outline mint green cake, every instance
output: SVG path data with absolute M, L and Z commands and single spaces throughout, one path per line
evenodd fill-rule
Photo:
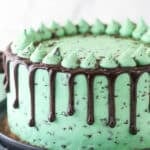
M 7 48 L 3 55 L 4 81 L 7 94 L 7 114 L 9 126 L 12 132 L 18 136 L 21 140 L 42 148 L 50 150 L 59 150 L 63 149 L 68 150 L 131 150 L 137 149 L 150 148 L 150 62 L 150 30 L 148 25 L 142 19 L 136 24 L 128 19 L 122 24 L 118 23 L 117 21 L 113 20 L 107 25 L 97 19 L 94 24 L 90 25 L 83 19 L 76 25 L 69 20 L 63 27 L 54 21 L 50 27 L 43 24 L 36 30 L 32 29 L 25 29 L 21 35 Z

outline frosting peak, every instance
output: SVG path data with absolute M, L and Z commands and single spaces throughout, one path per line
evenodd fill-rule
M 117 60 L 120 65 L 120 66 L 125 67 L 132 67 L 136 66 L 136 62 L 134 60 L 131 56 L 132 52 L 133 54 L 132 49 L 128 49 L 118 57 Z
M 91 53 L 84 59 L 83 58 L 83 62 L 82 60 L 80 66 L 82 68 L 90 69 L 94 69 L 96 66 L 96 59 L 93 53 Z
M 97 19 L 94 24 L 93 24 L 91 28 L 91 33 L 92 31 L 93 35 L 97 35 L 105 33 L 105 26 L 101 21 Z
M 18 56 L 22 57 L 23 58 L 30 58 L 31 54 L 34 52 L 35 48 L 34 44 L 32 41 L 31 44 L 30 43 L 27 47 L 26 46 L 24 50 L 23 48 L 23 50 L 18 52 Z
M 39 39 L 44 40 L 50 39 L 52 36 L 52 34 L 50 30 L 43 24 L 41 24 L 37 32 L 38 35 L 40 36 Z
M 112 55 L 110 55 L 102 59 L 101 63 L 100 61 L 100 66 L 104 68 L 114 68 L 118 67 L 118 65 L 116 61 Z
M 133 57 L 139 66 L 140 65 L 146 65 L 150 64 L 150 56 L 149 56 L 147 52 L 146 54 L 146 50 L 143 44 L 141 44 L 137 49 L 133 55 Z
M 66 68 L 74 69 L 78 67 L 79 65 L 79 60 L 76 54 L 74 53 L 70 53 L 72 54 L 69 54 L 65 57 L 61 63 L 62 66 Z
M 48 49 L 48 47 L 43 46 L 45 45 L 40 44 L 34 51 L 31 56 L 30 59 L 32 62 L 41 62 L 44 56 L 45 57 L 46 56 Z
M 65 31 L 65 33 L 68 35 L 73 35 L 77 34 L 77 29 L 75 25 L 74 25 L 69 19 L 64 27 Z
M 109 25 L 108 25 L 106 29 L 106 33 L 109 35 L 114 35 L 119 33 L 119 30 L 121 26 L 119 23 L 114 20 L 113 19 Z
M 131 36 L 133 31 L 135 28 L 135 22 L 134 24 L 131 20 L 127 19 L 121 27 L 120 31 L 120 35 L 124 37 L 130 37 Z
M 79 32 L 83 34 L 88 33 L 90 28 L 90 27 L 86 21 L 82 19 L 81 19 L 78 25 L 79 29 Z
M 140 20 L 132 34 L 133 38 L 138 39 L 140 39 L 142 35 L 146 32 L 148 27 L 147 26 L 143 19 L 140 19 Z
M 145 43 L 150 43 L 150 29 L 148 29 L 148 30 L 141 38 L 141 40 Z
M 14 42 L 13 45 L 14 49 L 13 50 L 14 53 L 18 52 L 22 50 L 32 42 L 36 41 L 36 32 L 31 28 L 27 29 L 23 30 L 23 31 Z
M 55 48 L 50 52 L 49 53 L 47 56 L 45 56 L 42 62 L 46 64 L 50 64 L 55 65 L 59 64 L 62 58 L 61 55 L 60 50 L 61 49 L 57 47 Z

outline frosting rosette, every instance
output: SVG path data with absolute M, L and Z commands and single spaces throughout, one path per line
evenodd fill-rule
M 60 63 L 62 58 L 61 56 L 60 49 L 57 47 L 55 48 L 47 54 L 44 58 L 42 62 L 46 64 L 56 65 Z
M 78 67 L 79 67 L 79 60 L 76 54 L 77 53 L 72 53 L 70 54 L 69 54 L 63 58 L 63 61 L 61 63 L 62 66 L 66 68 L 74 69 Z
M 121 26 L 117 21 L 113 20 L 112 20 L 110 24 L 109 23 L 106 29 L 106 34 L 111 35 L 119 34 L 119 31 Z
M 131 37 L 132 35 L 132 33 L 136 26 L 135 23 L 134 23 L 129 19 L 127 19 L 121 27 L 120 31 L 120 35 L 123 37 Z

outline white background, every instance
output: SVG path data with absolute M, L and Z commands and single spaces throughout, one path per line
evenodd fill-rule
M 137 22 L 140 17 L 143 17 L 146 21 L 146 22 L 150 24 L 150 0 L 0 0 L 0 49 L 3 50 L 6 45 L 12 40 L 19 31 L 26 27 L 31 26 L 37 26 L 41 22 L 43 22 L 50 26 L 51 21 L 54 20 L 63 24 L 65 20 L 70 19 L 76 22 L 81 18 L 87 19 L 90 23 L 94 21 L 95 18 L 100 18 L 103 22 L 108 22 L 112 19 L 118 20 L 122 22 L 124 20 L 128 17 L 134 21 Z

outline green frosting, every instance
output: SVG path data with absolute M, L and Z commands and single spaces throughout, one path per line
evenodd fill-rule
M 134 60 L 131 56 L 132 52 L 133 52 L 132 49 L 129 49 L 127 50 L 120 55 L 117 59 L 117 60 L 120 65 L 120 66 L 125 67 L 132 67 L 136 66 L 136 62 Z
M 41 39 L 39 40 L 46 40 L 51 38 L 52 36 L 52 34 L 50 30 L 43 24 L 41 24 L 37 32 L 38 34 Z
M 102 61 L 100 61 L 100 66 L 104 68 L 114 68 L 118 67 L 118 65 L 116 61 L 112 55 L 110 55 L 102 59 Z
M 42 62 L 46 64 L 50 64 L 55 65 L 59 64 L 62 58 L 61 55 L 60 50 L 57 46 L 57 48 L 55 48 L 50 52 L 49 53 L 49 54 L 45 56 Z
M 65 33 L 68 35 L 73 35 L 77 34 L 77 29 L 75 25 L 70 21 L 68 20 L 65 26 L 64 27 Z
M 55 33 L 58 37 L 63 37 L 65 34 L 65 32 L 63 28 L 61 27 L 57 29 Z
M 61 63 L 62 66 L 66 68 L 74 69 L 78 67 L 79 65 L 79 60 L 76 54 L 74 53 L 70 53 L 72 54 L 69 54 L 65 57 Z
M 106 33 L 109 35 L 114 35 L 119 33 L 119 31 L 120 27 L 121 27 L 119 23 L 113 20 L 112 20 L 110 24 L 108 25 L 106 29 Z
M 23 30 L 23 31 L 18 37 L 15 42 L 14 41 L 13 47 L 15 47 L 13 50 L 14 53 L 18 53 L 17 52 L 22 50 L 32 42 L 36 41 L 36 32 L 31 28 L 27 29 Z
M 128 18 L 122 26 L 120 30 L 120 35 L 124 37 L 129 37 L 133 34 L 132 33 L 135 28 L 135 25 L 132 21 L 131 22 Z
M 148 29 L 148 30 L 141 38 L 141 40 L 145 43 L 150 43 L 150 29 Z
M 140 65 L 149 65 L 150 63 L 150 56 L 149 56 L 147 52 L 146 54 L 146 50 L 143 44 L 141 44 L 138 49 L 137 49 L 133 55 L 134 58 L 136 62 Z
M 65 31 L 64 31 L 63 27 L 60 26 L 57 22 L 53 21 L 50 29 L 54 32 L 57 37 L 63 37 L 65 35 Z
M 34 62 L 41 62 L 44 57 L 46 56 L 48 49 L 48 47 L 43 46 L 45 45 L 40 44 L 35 50 L 32 54 L 30 58 L 31 61 Z
M 79 29 L 78 29 L 81 34 L 84 34 L 89 32 L 90 28 L 90 27 L 86 21 L 82 19 L 82 21 L 81 19 L 78 25 Z
M 93 25 L 92 24 L 91 31 L 93 35 L 97 35 L 105 33 L 105 26 L 101 21 L 97 19 Z
M 56 31 L 59 27 L 60 29 L 60 26 L 57 22 L 53 21 L 50 28 L 52 31 Z
M 146 24 L 143 19 L 140 19 L 140 20 L 132 34 L 133 38 L 138 39 L 140 39 L 142 35 L 146 32 L 148 28 Z
M 90 69 L 94 69 L 96 66 L 96 59 L 93 53 L 89 53 L 89 54 L 86 58 L 81 61 L 80 67 L 83 68 Z
M 34 52 L 35 48 L 34 44 L 32 41 L 31 44 L 29 44 L 26 48 L 21 51 L 19 51 L 18 56 L 22 57 L 23 58 L 30 58 L 31 54 Z

